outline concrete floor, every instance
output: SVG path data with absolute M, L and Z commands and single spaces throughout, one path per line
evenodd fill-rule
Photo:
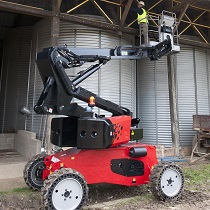
M 23 172 L 25 165 L 26 164 L 28 160 L 24 157 L 22 156 L 14 150 L 0 150 L 0 191 L 7 191 L 12 189 L 26 187 L 26 185 L 23 178 Z

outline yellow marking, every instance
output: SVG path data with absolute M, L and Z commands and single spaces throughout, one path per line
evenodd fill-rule
M 131 135 L 134 135 L 135 134 L 133 130 L 131 131 Z

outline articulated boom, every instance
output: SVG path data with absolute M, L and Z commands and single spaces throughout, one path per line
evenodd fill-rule
M 110 49 L 100 49 L 78 48 L 57 47 L 47 48 L 37 54 L 37 65 L 43 81 L 45 85 L 44 89 L 34 109 L 39 114 L 44 114 L 65 115 L 69 118 L 57 118 L 52 120 L 52 127 L 51 142 L 56 145 L 61 147 L 66 146 L 76 146 L 83 149 L 100 149 L 107 148 L 126 143 L 130 140 L 130 127 L 138 124 L 139 119 L 132 119 L 132 114 L 130 110 L 124 107 L 118 105 L 108 100 L 103 99 L 95 94 L 79 86 L 78 85 L 92 74 L 97 71 L 111 59 L 140 59 L 144 57 L 149 57 L 153 60 L 171 51 L 171 39 L 167 39 L 153 47 L 121 46 Z M 90 97 L 94 97 L 94 106 L 98 107 L 112 113 L 112 117 L 109 120 L 90 111 L 89 112 L 84 108 L 75 103 L 71 103 L 73 97 L 88 103 Z M 129 131 L 127 131 L 123 125 L 121 131 L 122 135 L 120 139 L 114 140 L 115 129 L 113 123 L 109 123 L 117 116 L 129 117 L 127 124 Z M 70 80 L 66 73 L 65 69 L 80 66 L 87 62 L 97 62 L 85 70 L 80 72 L 74 79 Z M 135 133 L 139 135 L 142 135 L 142 129 L 135 129 Z M 88 132 L 90 129 L 93 134 L 87 136 L 82 134 Z M 89 143 L 91 139 L 95 139 L 93 144 Z M 61 125 L 63 132 L 58 132 Z M 69 141 L 67 136 L 71 136 L 71 141 Z M 125 140 L 122 136 L 129 136 Z M 71 125 L 71 129 L 67 128 Z
M 176 25 L 176 17 L 174 13 L 163 11 L 159 17 L 158 26 L 159 38 L 159 42 L 154 42 L 152 41 L 143 46 L 132 46 L 128 45 L 124 46 L 119 46 L 109 49 L 100 49 L 57 47 L 47 48 L 37 54 L 37 64 L 45 87 L 35 108 L 35 111 L 39 114 L 55 114 L 71 116 L 91 116 L 93 113 L 88 113 L 85 109 L 75 104 L 70 104 L 73 97 L 83 101 L 87 103 L 91 96 L 95 97 L 95 106 L 110 112 L 115 116 L 123 115 L 127 115 L 131 116 L 131 112 L 127 108 L 117 105 L 110 101 L 101 98 L 95 94 L 81 87 L 78 87 L 79 84 L 95 72 L 97 71 L 110 60 L 117 59 L 140 59 L 147 57 L 152 60 L 156 60 L 169 53 L 176 53 L 180 50 L 179 46 L 175 45 L 173 36 Z M 85 70 L 80 72 L 74 79 L 70 80 L 66 74 L 65 69 L 69 68 L 82 66 L 85 62 L 99 62 L 94 64 Z
M 167 39 L 162 42 L 152 47 L 124 46 L 120 46 L 113 49 L 100 49 L 78 48 L 57 47 L 44 49 L 43 51 L 38 53 L 37 58 L 37 63 L 42 79 L 45 84 L 45 87 L 39 100 L 35 107 L 35 111 L 40 114 L 61 114 L 69 116 L 76 115 L 81 115 L 81 113 L 85 116 L 89 114 L 82 108 L 74 104 L 68 106 L 73 97 L 88 102 L 90 96 L 95 96 L 95 105 L 100 108 L 110 112 L 114 115 L 131 115 L 130 110 L 124 107 L 121 107 L 107 100 L 101 98 L 95 94 L 81 87 L 77 87 L 81 82 L 97 71 L 111 59 L 140 59 L 144 57 L 150 57 L 151 60 L 155 60 L 161 57 L 165 54 L 171 51 L 171 39 Z M 78 76 L 71 80 L 68 77 L 65 72 L 66 67 L 67 68 L 77 67 L 82 65 L 86 62 L 94 62 L 98 61 L 98 63 L 91 66 L 84 71 L 80 72 Z

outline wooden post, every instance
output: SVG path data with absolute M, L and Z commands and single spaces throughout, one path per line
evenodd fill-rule
M 51 46 L 57 46 L 58 44 L 59 37 L 60 19 L 60 8 L 62 1 L 63 0 L 51 0 L 52 4 L 52 11 L 54 15 L 53 16 L 51 19 Z M 55 116 L 51 115 L 48 115 L 47 120 L 47 126 L 45 138 L 46 138 L 46 150 L 48 154 L 51 154 L 55 149 L 51 143 L 50 140 L 51 128 L 51 124 L 52 118 Z
M 171 127 L 172 143 L 175 150 L 175 156 L 179 156 L 180 145 L 179 134 L 178 115 L 177 109 L 176 90 L 176 84 L 175 73 L 174 60 L 174 56 L 172 55 L 168 55 L 167 58 L 168 74 L 168 78 L 169 96 L 170 109 Z
M 51 129 L 51 124 L 52 118 L 53 116 L 51 115 L 47 115 L 46 123 L 47 123 L 46 127 L 45 136 L 45 140 L 46 142 L 45 147 L 46 147 L 45 149 L 47 153 L 48 154 L 52 154 L 53 150 L 53 146 L 50 141 Z
M 208 37 L 207 35 L 208 39 L 209 44 L 210 42 L 210 29 L 208 27 Z M 210 25 L 210 12 L 208 12 L 208 22 Z
M 59 36 L 60 20 L 60 8 L 62 1 L 63 0 L 51 0 L 52 4 L 52 11 L 54 15 L 53 16 L 51 20 L 51 40 L 52 46 L 54 46 L 58 45 Z

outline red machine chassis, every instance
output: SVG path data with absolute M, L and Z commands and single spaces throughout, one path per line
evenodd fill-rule
M 129 186 L 133 186 L 143 184 L 147 184 L 149 181 L 149 177 L 151 170 L 156 163 L 157 165 L 156 151 L 155 147 L 142 144 L 138 143 L 129 143 L 118 147 L 106 149 L 90 150 L 79 149 L 75 148 L 71 148 L 59 153 L 46 157 L 44 161 L 46 168 L 43 172 L 43 180 L 45 180 L 50 174 L 59 169 L 63 167 L 66 168 L 71 168 L 79 172 L 83 175 L 86 180 L 88 184 L 105 183 L 117 184 Z M 147 151 L 147 155 L 144 157 L 140 157 L 134 158 L 130 157 L 130 151 L 134 148 L 145 148 Z M 138 170 L 138 163 L 142 164 L 142 175 L 131 175 L 135 174 L 135 170 Z M 137 162 L 137 169 L 135 169 L 135 165 Z

